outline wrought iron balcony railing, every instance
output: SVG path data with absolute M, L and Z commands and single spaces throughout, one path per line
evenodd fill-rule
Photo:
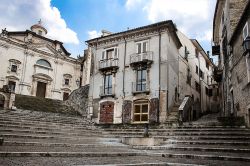
M 118 63 L 119 65 L 118 60 L 119 59 L 102 59 L 104 60 L 100 60 L 99 63 L 99 70 L 114 69 L 112 68 L 116 69 L 119 68 Z
M 146 52 L 144 53 L 137 54 L 132 54 L 130 57 L 130 64 L 143 63 L 152 63 L 153 61 L 153 52 Z

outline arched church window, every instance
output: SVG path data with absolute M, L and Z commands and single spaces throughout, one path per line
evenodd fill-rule
M 37 61 L 36 64 L 44 66 L 51 68 L 51 65 L 47 60 L 41 59 Z

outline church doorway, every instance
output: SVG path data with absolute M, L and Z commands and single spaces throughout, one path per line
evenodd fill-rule
M 5 97 L 1 94 L 0 95 L 0 108 L 4 108 L 5 101 Z
M 37 87 L 36 96 L 38 97 L 45 98 L 46 92 L 46 85 L 48 84 L 41 82 L 37 82 Z

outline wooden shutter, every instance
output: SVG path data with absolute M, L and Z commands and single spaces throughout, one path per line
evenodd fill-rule
M 120 49 L 116 48 L 114 50 L 114 59 L 118 59 L 119 57 L 119 50 Z
M 106 59 L 105 56 L 105 51 L 103 51 L 102 54 L 102 60 Z
M 143 47 L 142 51 L 143 53 L 147 52 L 147 42 L 143 42 Z

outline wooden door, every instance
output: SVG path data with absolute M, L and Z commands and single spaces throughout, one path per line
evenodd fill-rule
M 39 97 L 45 98 L 46 92 L 46 85 L 48 84 L 41 82 L 37 82 L 37 89 L 36 96 Z
M 5 99 L 3 95 L 0 94 L 0 108 L 4 108 Z

